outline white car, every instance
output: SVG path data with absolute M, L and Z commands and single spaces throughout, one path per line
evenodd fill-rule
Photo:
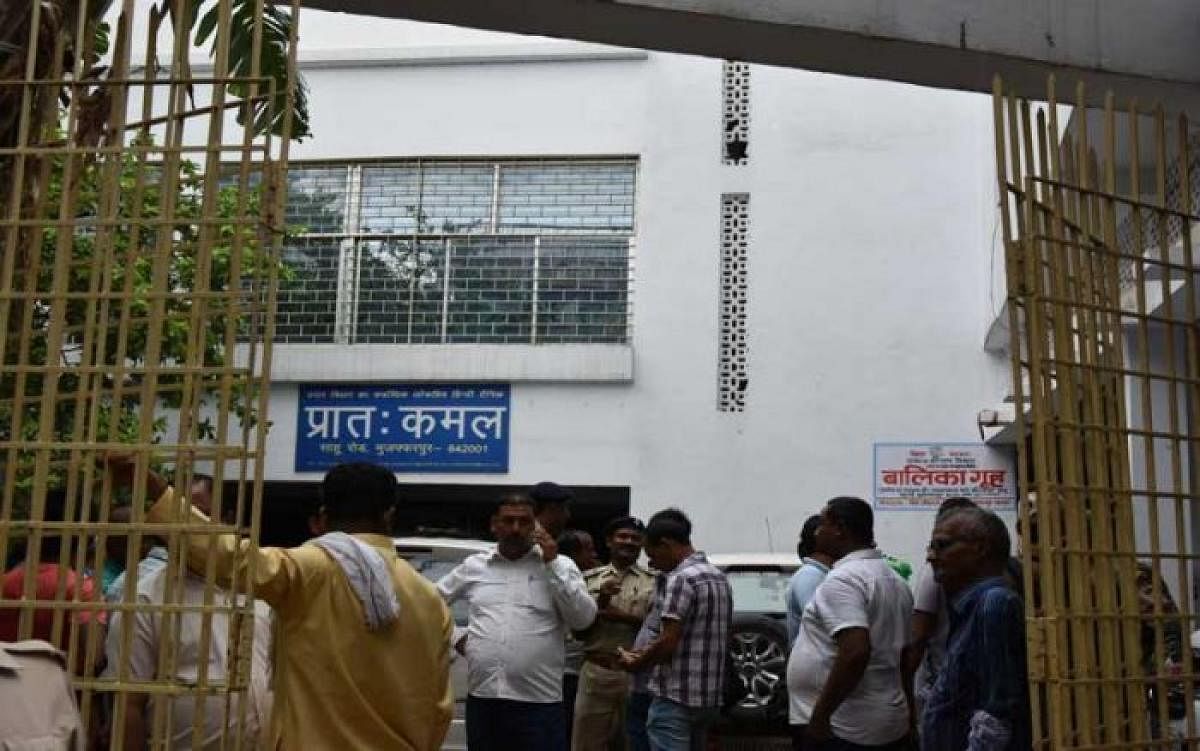
M 733 594 L 734 616 L 730 640 L 733 674 L 728 677 L 726 713 L 739 724 L 786 732 L 787 711 L 786 670 L 789 653 L 786 623 L 786 591 L 789 580 L 801 563 L 796 553 L 754 553 L 714 554 L 708 556 L 709 562 L 725 572 Z
M 435 583 L 451 571 L 467 557 L 475 553 L 490 551 L 495 543 L 479 540 L 436 537 L 403 537 L 394 539 L 396 552 L 426 578 Z M 451 678 L 455 700 L 454 717 L 442 748 L 446 751 L 466 751 L 465 705 L 467 686 L 466 660 L 455 651 L 451 649 Z M 456 626 L 456 635 L 467 626 L 467 603 L 461 600 L 453 605 L 452 611 Z

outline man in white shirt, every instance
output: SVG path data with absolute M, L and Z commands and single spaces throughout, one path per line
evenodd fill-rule
M 48 642 L 37 640 L 15 642 L 0 641 L 0 747 L 7 749 L 53 749 L 57 751 L 85 751 L 85 736 L 64 654 Z
M 165 614 L 160 607 L 167 603 L 195 606 L 205 605 L 206 579 L 190 571 L 171 571 L 165 562 L 136 582 L 135 602 L 147 606 L 132 613 L 113 611 L 105 645 L 107 662 L 104 676 L 124 680 L 147 681 L 162 677 L 160 667 L 172 670 L 168 677 L 185 686 L 198 686 L 202 663 L 206 665 L 207 684 L 223 684 L 229 677 L 231 657 L 250 667 L 244 722 L 238 694 L 232 696 L 226 716 L 226 697 L 218 693 L 198 703 L 195 693 L 185 692 L 170 700 L 169 713 L 159 715 L 168 739 L 166 749 L 198 749 L 214 751 L 232 743 L 238 731 L 250 742 L 257 741 L 258 732 L 267 727 L 271 701 L 270 683 L 271 610 L 262 600 L 254 603 L 252 623 L 245 624 L 252 636 L 249 655 L 242 647 L 242 614 L 218 610 L 211 615 L 207 654 L 201 655 L 204 616 L 198 612 L 185 612 L 177 616 Z M 147 693 L 130 693 L 124 717 L 124 748 L 128 751 L 142 751 L 151 737 L 155 721 L 154 701 Z M 211 480 L 201 477 L 191 486 L 191 503 L 205 513 L 212 513 Z M 221 609 L 238 605 L 231 594 L 214 583 L 211 604 Z M 125 617 L 131 618 L 129 651 L 122 650 Z M 160 660 L 169 645 L 174 645 L 174 666 Z M 193 727 L 197 712 L 200 716 L 198 738 L 193 746 Z M 171 599 L 166 598 L 168 587 L 173 588 Z M 164 728 L 169 716 L 169 732 Z M 128 675 L 121 670 L 127 663 Z
M 437 584 L 448 604 L 465 597 L 470 605 L 465 652 L 468 665 L 467 735 L 471 751 L 521 749 L 525 751 L 564 751 L 567 737 L 561 701 L 565 638 L 569 630 L 587 629 L 595 618 L 597 605 L 587 591 L 581 572 L 569 558 L 558 555 L 557 542 L 535 523 L 533 502 L 523 495 L 504 495 L 491 519 L 491 530 L 498 543 L 493 551 L 472 555 Z
M 826 503 L 816 534 L 816 547 L 837 561 L 804 610 L 801 627 L 788 664 L 789 719 L 793 732 L 793 748 L 805 751 L 857 751 L 864 749 L 899 751 L 907 746 L 909 711 L 901 680 L 901 658 L 907 639 L 913 599 L 906 583 L 893 571 L 874 545 L 872 508 L 858 498 L 838 497 Z
M 177 658 L 172 678 L 185 686 L 197 686 L 201 665 L 207 663 L 207 684 L 222 684 L 228 679 L 230 656 L 249 666 L 250 672 L 244 722 L 240 720 L 240 695 L 232 695 L 226 716 L 226 695 L 218 694 L 199 702 L 200 720 L 198 742 L 193 746 L 193 725 L 197 711 L 197 694 L 186 692 L 169 701 L 170 729 L 166 748 L 181 751 L 196 748 L 214 751 L 232 743 L 236 732 L 242 732 L 249 743 L 257 741 L 258 734 L 267 726 L 270 704 L 270 668 L 271 610 L 264 602 L 255 600 L 250 655 L 242 648 L 230 649 L 241 638 L 240 613 L 231 618 L 227 611 L 212 614 L 207 654 L 201 658 L 203 617 L 195 612 L 182 614 L 177 622 L 160 611 L 142 610 L 132 613 L 132 644 L 128 654 L 129 680 L 149 681 L 159 676 L 159 658 L 167 642 L 175 640 Z M 125 718 L 125 750 L 141 751 L 150 737 L 156 711 L 148 694 L 130 693 Z M 163 605 L 171 572 L 164 567 L 138 583 L 136 598 L 143 605 Z M 205 580 L 187 571 L 181 581 L 174 582 L 175 592 L 170 601 L 188 606 L 204 606 Z M 119 677 L 123 612 L 114 612 L 105 648 L 108 659 L 105 677 Z M 214 585 L 212 605 L 223 608 L 234 604 L 231 594 Z

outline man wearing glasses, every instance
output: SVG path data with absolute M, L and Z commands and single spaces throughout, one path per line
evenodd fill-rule
M 978 508 L 964 508 L 949 513 L 936 523 L 929 546 L 928 560 L 947 599 L 950 621 L 950 635 L 940 672 L 926 700 L 920 722 L 920 747 L 925 751 L 954 748 L 975 751 L 1013 751 L 1030 748 L 1030 731 L 1023 609 L 1020 598 L 1004 577 L 1010 553 L 1010 537 L 1004 524 L 994 513 Z

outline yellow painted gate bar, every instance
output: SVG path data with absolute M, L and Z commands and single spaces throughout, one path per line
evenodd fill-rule
M 255 720 L 269 707 L 269 692 L 255 691 L 255 604 L 240 582 L 219 583 L 214 572 L 186 573 L 180 553 L 188 536 L 232 532 L 258 540 L 274 297 L 279 274 L 286 158 L 294 123 L 296 7 L 266 5 L 260 0 L 165 0 L 149 8 L 132 0 L 14 0 L 0 6 L 0 549 L 7 571 L 0 605 L 0 638 L 43 638 L 66 652 L 91 748 L 123 748 L 132 706 L 142 706 L 151 749 L 170 739 L 197 748 L 208 738 L 229 749 L 255 747 Z M 146 473 L 138 471 L 132 491 L 114 486 L 103 460 L 115 452 L 130 454 L 141 470 L 156 469 L 187 493 L 203 474 L 212 477 L 212 525 L 146 524 Z M 142 594 L 150 576 L 138 561 L 154 544 L 167 551 L 158 596 Z M 206 656 L 223 643 L 223 660 L 191 660 L 177 648 L 183 633 L 195 635 L 191 648 Z M 113 568 L 125 569 L 125 587 L 108 601 L 103 589 Z M 208 54 L 202 68 L 188 57 Z M 158 635 L 146 648 L 146 630 Z
M 1005 250 L 1014 392 L 1019 433 L 1020 538 L 1024 562 L 1031 698 L 1037 747 L 1058 749 L 1197 748 L 1190 636 L 1195 627 L 1196 530 L 1194 477 L 1198 445 L 1197 268 L 1193 250 L 1197 186 L 1197 133 L 1185 117 L 1170 118 L 1161 107 L 1135 101 L 1117 103 L 1110 94 L 1101 113 L 1077 107 L 1069 125 L 1059 121 L 1060 105 L 1052 78 L 1046 98 L 1038 104 L 997 80 L 994 93 L 996 152 Z M 1082 106 L 1087 94 L 1079 85 L 1073 100 Z

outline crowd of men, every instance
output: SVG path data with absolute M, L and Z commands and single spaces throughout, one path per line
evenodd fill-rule
M 128 692 L 99 705 L 95 737 L 85 739 L 65 673 L 99 675 L 127 683 L 169 677 L 188 685 L 229 675 L 229 610 L 214 612 L 207 626 L 198 611 L 171 618 L 161 608 L 120 608 L 119 603 L 176 603 L 206 607 L 235 604 L 239 596 L 210 583 L 242 582 L 254 591 L 252 665 L 243 725 L 259 747 L 278 749 L 439 749 L 454 711 L 449 665 L 456 650 L 467 663 L 466 733 L 471 751 L 700 751 L 726 693 L 733 600 L 727 577 L 692 545 L 692 523 L 681 510 L 668 507 L 643 522 L 629 515 L 611 520 L 603 530 L 608 562 L 600 566 L 592 536 L 569 528 L 571 490 L 550 482 L 499 499 L 489 523 L 496 547 L 470 556 L 434 584 L 397 556 L 391 535 L 398 491 L 394 474 L 374 464 L 354 463 L 336 466 L 323 478 L 321 511 L 310 523 L 315 538 L 296 548 L 259 547 L 233 535 L 184 535 L 187 573 L 173 585 L 163 547 L 150 548 L 138 563 L 132 594 L 116 569 L 101 581 L 61 568 L 54 538 L 47 538 L 34 562 L 21 562 L 4 575 L 4 599 L 19 599 L 27 576 L 35 576 L 39 600 L 52 598 L 63 581 L 89 601 L 99 585 L 112 610 L 80 609 L 72 615 L 76 637 L 98 627 L 104 647 L 95 661 L 64 665 L 49 611 L 34 612 L 33 641 L 17 642 L 17 610 L 0 608 L 0 738 L 53 738 L 47 748 L 102 747 L 115 716 L 122 721 L 125 751 L 145 749 L 156 702 L 172 728 L 167 748 L 220 748 L 234 721 L 224 698 Z M 896 749 L 996 751 L 1029 748 L 1031 735 L 1022 602 L 1007 529 L 998 517 L 964 499 L 949 499 L 938 512 L 915 595 L 875 546 L 873 511 L 861 498 L 837 497 L 803 525 L 799 542 L 801 565 L 788 585 L 788 715 L 795 750 Z M 147 521 L 209 523 L 212 481 L 201 477 L 183 495 L 149 472 Z M 109 468 L 117 486 L 135 482 L 133 463 L 114 457 Z M 164 640 L 174 640 L 174 675 L 162 676 Z M 456 628 L 448 606 L 466 602 L 467 626 Z M 47 691 L 36 713 L 28 704 Z
M 795 749 L 822 750 L 895 749 L 998 751 L 1030 748 L 1030 732 L 1023 607 L 1019 594 L 1006 577 L 1011 545 L 1006 526 L 996 515 L 962 499 L 950 499 L 940 509 L 928 546 L 928 564 L 914 595 L 875 547 L 871 507 L 859 498 L 838 497 L 803 526 L 799 549 L 803 564 L 790 582 L 787 596 L 789 623 L 795 641 L 788 664 L 789 715 Z

